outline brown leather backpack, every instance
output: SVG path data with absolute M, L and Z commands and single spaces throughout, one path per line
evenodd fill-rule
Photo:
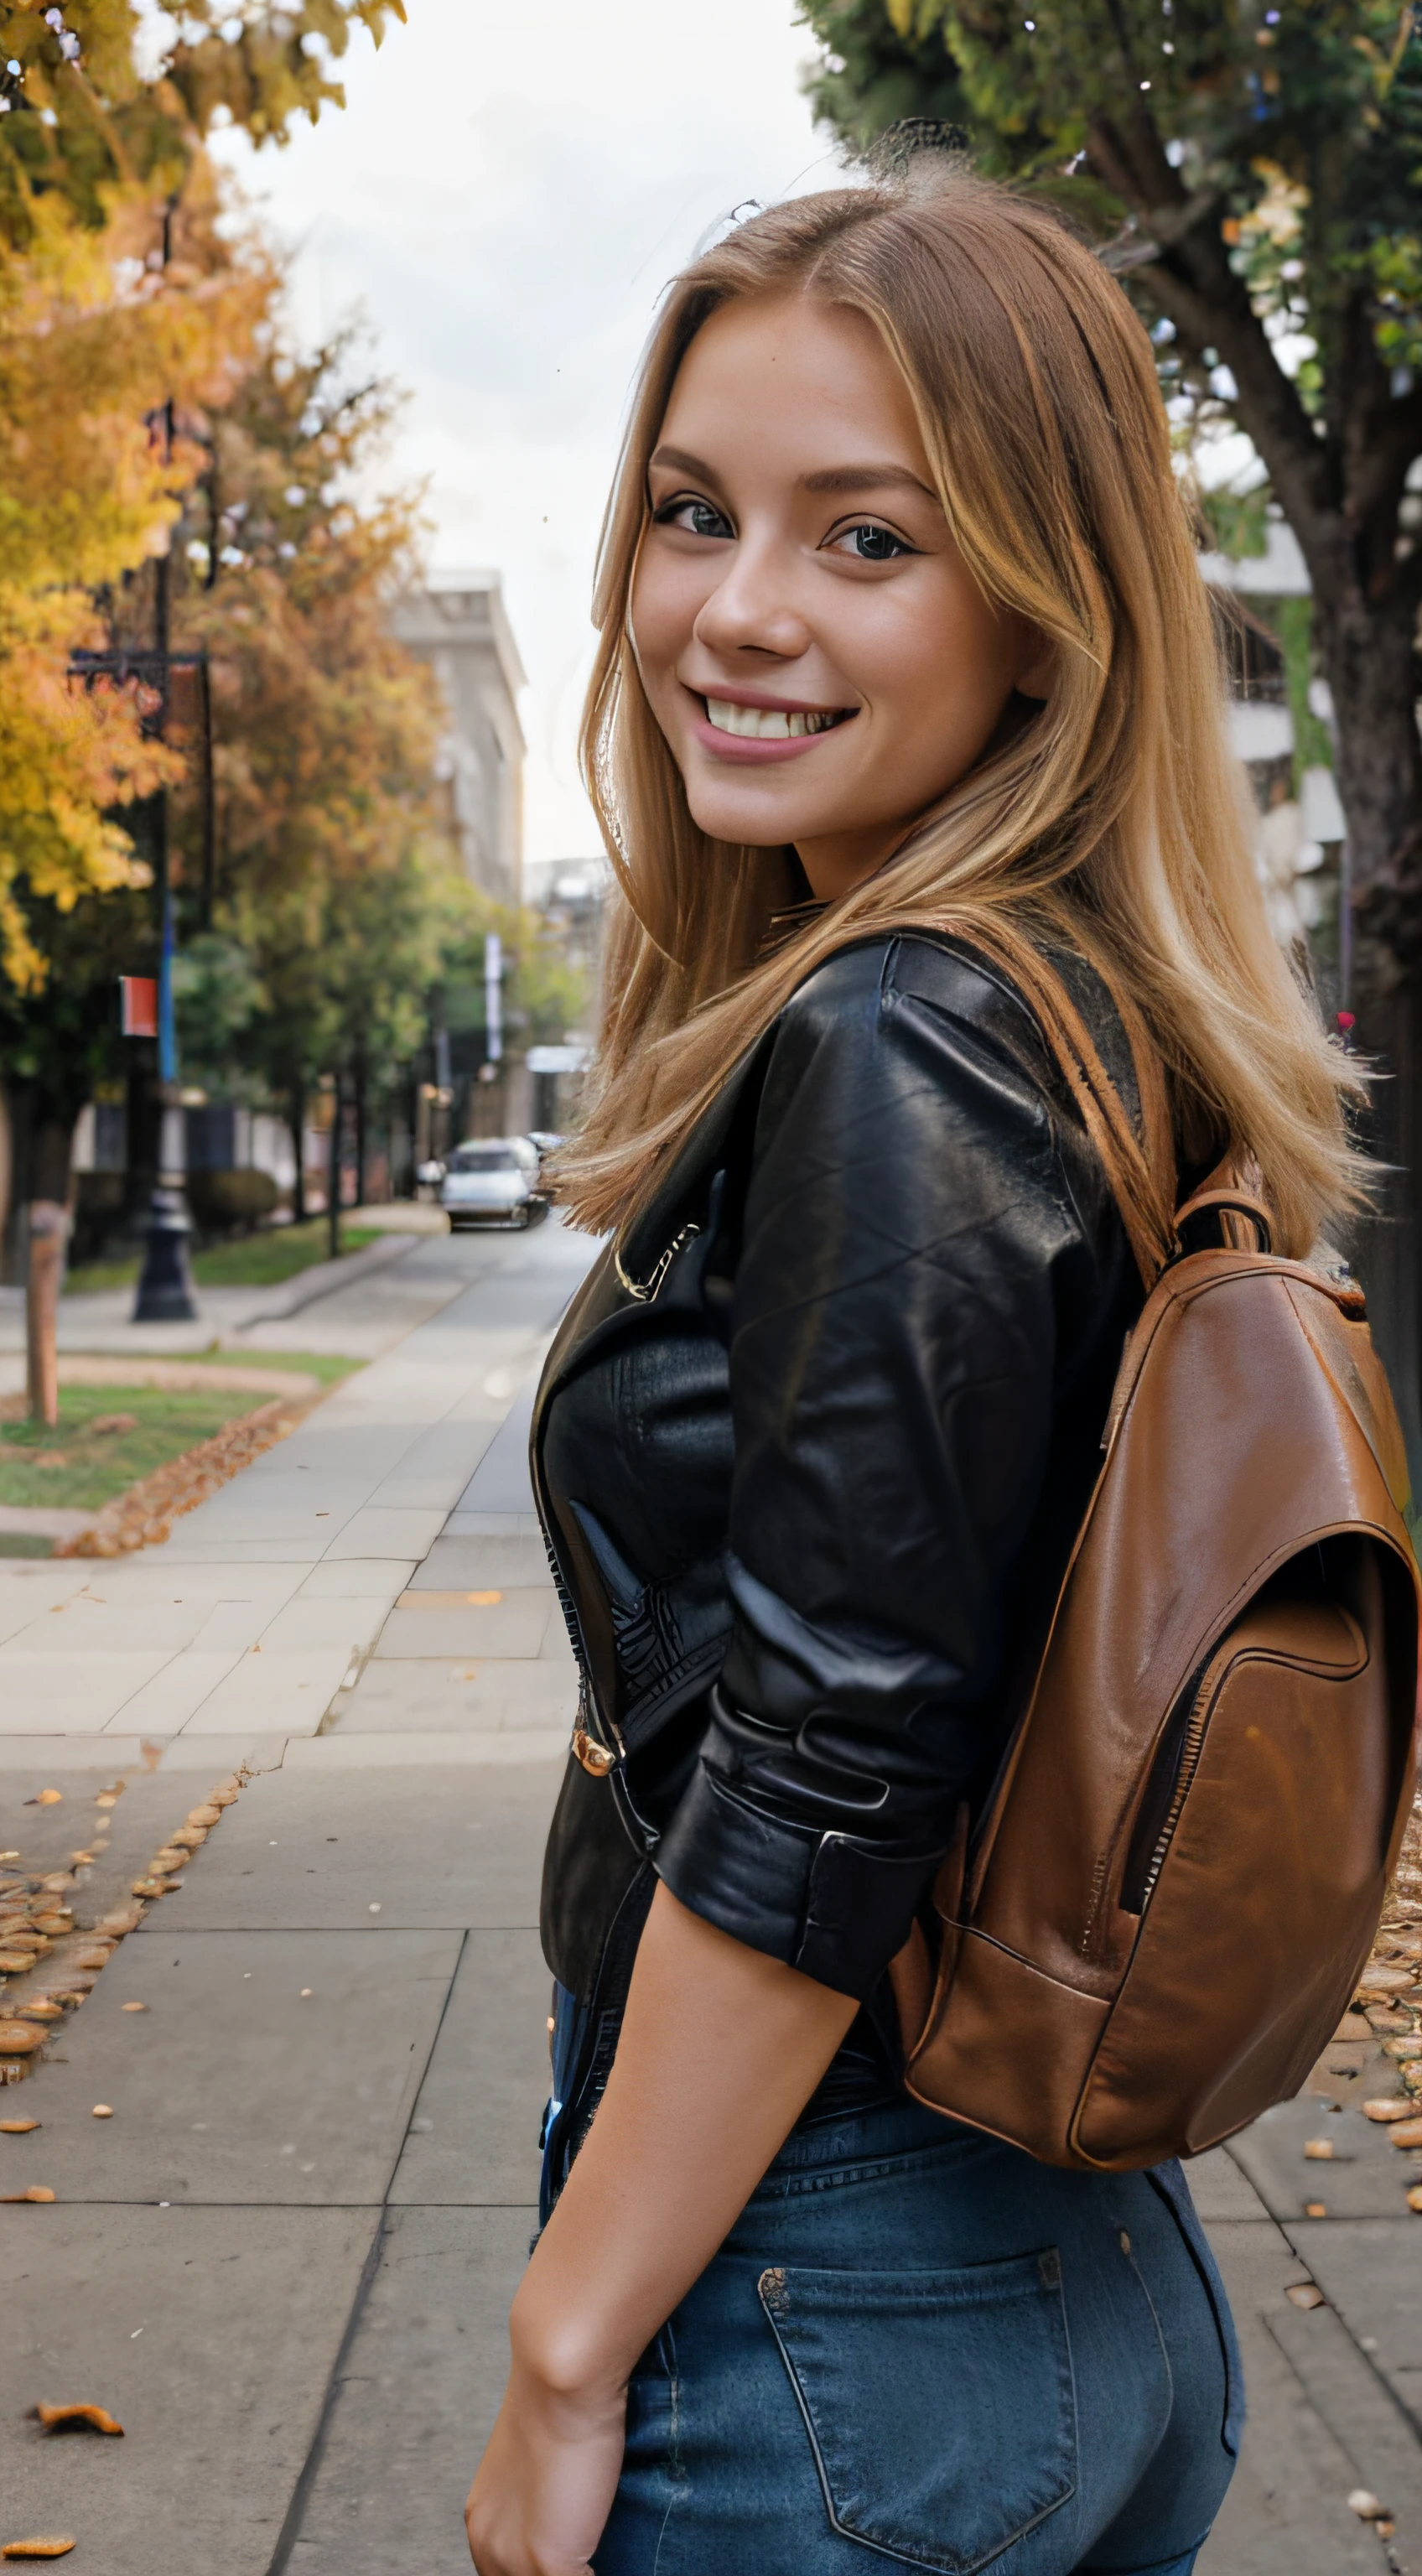
M 1355 1283 L 1272 1254 L 1264 1205 L 1230 1186 L 1192 1197 L 1162 1244 L 1139 1146 L 1068 996 L 1039 956 L 1025 962 L 1014 946 L 1006 962 L 1074 1083 L 1151 1290 L 1125 1352 L 1103 1443 L 1104 1461 L 1001 1775 L 969 1844 L 966 1825 L 935 1886 L 932 1920 L 919 1923 L 891 1969 L 914 2096 L 1066 2168 L 1125 2169 L 1207 2149 L 1298 2089 L 1333 2032 L 1368 1955 L 1414 1789 L 1420 1577 L 1403 1515 L 1408 1480 L 1400 1428 Z M 1142 1087 L 1147 1131 L 1162 1108 Z M 1128 1016 L 1139 1071 L 1148 1061 Z

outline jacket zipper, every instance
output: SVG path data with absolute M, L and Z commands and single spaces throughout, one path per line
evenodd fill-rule
M 601 1732 L 604 1723 L 620 1758 L 625 1756 L 625 1746 L 619 1730 L 610 1720 L 604 1721 L 596 1700 L 589 1661 L 583 1639 L 577 1609 L 546 1527 L 540 1523 L 548 1564 L 578 1671 L 578 1701 L 575 1733 L 581 1733 L 595 1742 L 604 1742 Z

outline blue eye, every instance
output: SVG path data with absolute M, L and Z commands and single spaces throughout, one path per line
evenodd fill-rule
M 703 498 L 679 497 L 662 504 L 653 514 L 655 524 L 676 527 L 697 537 L 723 540 L 731 537 L 734 532 L 724 515 Z

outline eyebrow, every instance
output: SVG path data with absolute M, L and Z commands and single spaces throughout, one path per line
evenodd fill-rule
M 912 489 L 935 503 L 939 496 L 907 467 L 889 463 L 867 463 L 822 469 L 801 478 L 801 488 L 815 494 L 859 494 L 889 487 Z M 704 460 L 673 446 L 659 446 L 650 460 L 650 465 L 684 473 L 713 486 L 720 481 L 714 469 Z
M 936 502 L 938 497 L 911 469 L 890 463 L 871 463 L 825 469 L 802 478 L 803 488 L 813 493 L 852 494 L 888 487 L 909 488 Z

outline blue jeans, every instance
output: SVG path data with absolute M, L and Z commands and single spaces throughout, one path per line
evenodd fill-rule
M 1178 2166 L 1109 2177 L 1059 2172 L 906 2101 L 794 2133 L 718 2253 L 643 2359 L 632 2381 L 624 2475 L 594 2565 L 598 2576 L 873 2576 L 875 2565 L 943 2576 L 1188 2576 L 1232 2474 L 1243 2414 L 1239 2361 L 1225 2296 Z

